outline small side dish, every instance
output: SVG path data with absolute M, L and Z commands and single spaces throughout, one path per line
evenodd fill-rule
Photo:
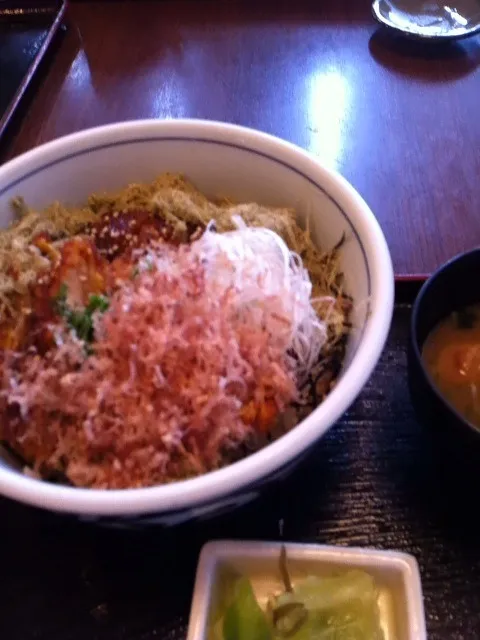
M 222 597 L 211 617 L 208 640 L 280 640 L 287 637 L 293 640 L 384 640 L 381 628 L 378 601 L 378 590 L 371 575 L 362 570 L 347 570 L 327 576 L 310 575 L 295 582 L 290 578 L 286 549 L 282 546 L 279 559 L 279 571 L 283 582 L 282 589 L 268 596 L 266 607 L 262 608 L 255 596 L 250 580 L 244 574 L 225 576 L 222 591 Z
M 281 640 L 287 638 L 298 640 L 426 640 L 425 620 L 419 571 L 415 559 L 407 554 L 391 551 L 303 544 L 251 541 L 216 541 L 206 544 L 200 555 L 186 640 Z

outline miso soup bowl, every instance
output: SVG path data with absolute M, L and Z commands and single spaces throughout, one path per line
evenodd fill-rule
M 32 207 L 41 208 L 55 200 L 68 204 L 80 204 L 93 192 L 120 188 L 131 182 L 152 180 L 158 174 L 166 171 L 183 173 L 209 196 L 227 195 L 234 200 L 293 207 L 298 213 L 299 222 L 303 224 L 309 215 L 313 240 L 325 249 L 332 248 L 345 233 L 341 262 L 347 291 L 354 297 L 353 328 L 342 373 L 335 388 L 321 405 L 289 433 L 258 452 L 225 468 L 192 479 L 149 488 L 113 491 L 75 488 L 53 484 L 29 477 L 2 451 L 0 455 L 0 493 L 18 501 L 53 511 L 62 512 L 116 526 L 171 525 L 194 519 L 207 518 L 237 507 L 255 498 L 265 487 L 287 475 L 343 414 L 362 390 L 381 354 L 390 326 L 393 304 L 393 271 L 388 248 L 375 216 L 354 188 L 339 175 L 323 166 L 312 156 L 294 145 L 260 132 L 223 123 L 190 120 L 164 121 L 147 120 L 119 123 L 79 132 L 38 147 L 0 167 L 0 224 L 5 227 L 11 220 L 9 201 L 20 194 Z
M 412 310 L 408 356 L 408 368 L 410 392 L 413 404 L 418 416 L 425 426 L 434 444 L 438 444 L 440 450 L 447 451 L 450 460 L 457 458 L 461 463 L 471 454 L 477 456 L 480 449 L 480 431 L 461 415 L 441 394 L 424 365 L 422 358 L 423 345 L 434 327 L 453 312 L 473 304 L 480 303 L 480 280 L 477 275 L 480 271 L 480 248 L 456 256 L 439 268 L 423 285 L 416 299 Z

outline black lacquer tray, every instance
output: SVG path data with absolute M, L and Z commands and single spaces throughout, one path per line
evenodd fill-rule
M 409 552 L 417 558 L 421 571 L 429 636 L 430 640 L 474 640 L 480 637 L 480 550 L 478 522 L 478 482 L 437 455 L 416 419 L 409 399 L 406 365 L 406 348 L 411 304 L 421 281 L 406 280 L 397 282 L 397 302 L 389 340 L 378 367 L 364 391 L 342 420 L 321 440 L 308 459 L 290 477 L 254 503 L 222 518 L 168 530 L 157 529 L 135 532 L 100 529 L 0 500 L 2 555 L 1 567 L 2 587 L 0 637 L 12 640 L 85 640 L 171 640 L 185 637 L 198 553 L 204 542 L 217 537 L 278 540 L 282 528 L 284 540 L 393 549 Z
M 33 81 L 40 72 L 48 56 L 53 50 L 56 39 L 64 24 L 66 2 L 58 1 L 33 0 L 29 2 L 20 1 L 0 0 L 0 139 L 28 93 Z

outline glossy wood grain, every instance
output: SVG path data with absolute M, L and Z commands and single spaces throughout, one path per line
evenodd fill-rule
M 428 272 L 448 257 L 480 243 L 480 162 L 479 145 L 480 47 L 478 41 L 467 41 L 441 49 L 395 41 L 378 32 L 367 0 L 226 1 L 174 0 L 154 2 L 121 2 L 71 3 L 70 16 L 73 26 L 12 141 L 3 150 L 7 159 L 45 141 L 85 127 L 124 119 L 196 117 L 224 120 L 254 127 L 280 136 L 309 150 L 330 167 L 337 169 L 360 191 L 375 212 L 388 238 L 397 273 Z

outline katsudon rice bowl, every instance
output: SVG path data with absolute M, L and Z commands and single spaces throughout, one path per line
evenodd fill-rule
M 261 488 L 287 473 L 350 406 L 371 374 L 386 340 L 393 306 L 393 274 L 387 246 L 372 212 L 349 184 L 300 149 L 268 135 L 235 126 L 205 121 L 138 121 L 87 130 L 41 146 L 0 168 L 0 363 L 0 491 L 6 496 L 40 507 L 118 523 L 119 519 L 169 524 L 235 507 L 256 496 Z

